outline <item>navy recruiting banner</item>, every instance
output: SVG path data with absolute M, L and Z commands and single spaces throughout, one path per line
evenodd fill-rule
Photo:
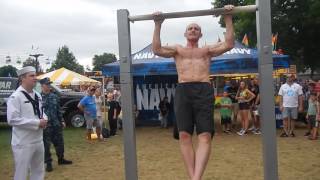
M 152 76 L 139 76 L 133 77 L 134 91 L 134 99 L 136 107 L 139 113 L 137 120 L 137 125 L 153 125 L 160 124 L 159 115 L 159 103 L 164 97 L 168 97 L 170 105 L 170 110 L 168 118 L 169 124 L 174 120 L 174 100 L 175 90 L 177 83 L 178 79 L 176 75 L 166 75 L 168 76 L 162 75 Z
M 18 80 L 17 78 L 7 77 L 0 77 L 0 97 L 9 97 L 16 89 L 18 85 Z

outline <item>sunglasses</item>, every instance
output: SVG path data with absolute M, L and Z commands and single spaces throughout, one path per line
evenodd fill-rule
M 96 91 L 96 89 L 92 89 L 90 90 L 91 92 Z

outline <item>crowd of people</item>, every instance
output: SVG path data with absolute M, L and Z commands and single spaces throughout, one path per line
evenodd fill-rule
M 201 26 L 193 22 L 187 26 L 184 35 L 187 41 L 186 45 L 162 46 L 160 36 L 161 28 L 165 18 L 161 12 L 154 12 L 153 17 L 155 23 L 152 44 L 152 49 L 155 55 L 168 58 L 174 58 L 178 75 L 178 83 L 176 87 L 174 106 L 181 152 L 189 178 L 193 180 L 200 180 L 203 175 L 211 153 L 211 141 L 215 133 L 213 114 L 213 105 L 212 100 L 214 96 L 213 89 L 210 83 L 210 74 L 209 65 L 212 58 L 218 56 L 234 48 L 234 34 L 232 16 L 233 5 L 225 5 L 224 21 L 226 26 L 225 41 L 203 47 L 199 47 L 198 41 L 202 36 Z M 27 66 L 17 72 L 21 85 L 10 97 L 7 103 L 7 116 L 8 122 L 12 127 L 12 148 L 15 164 L 15 171 L 14 180 L 25 179 L 29 176 L 30 180 L 44 179 L 45 165 L 47 171 L 52 171 L 50 152 L 50 143 L 54 144 L 58 158 L 58 165 L 72 164 L 72 161 L 64 159 L 64 154 L 62 129 L 65 125 L 62 117 L 58 110 L 58 98 L 53 95 L 49 96 L 50 92 L 46 86 L 51 83 L 48 79 L 42 81 L 42 95 L 33 90 L 37 83 L 35 67 Z M 241 122 L 241 129 L 236 133 L 240 136 L 245 136 L 250 130 L 255 134 L 261 134 L 260 129 L 259 109 L 260 99 L 259 84 L 258 79 L 253 79 L 249 82 L 241 81 L 239 85 L 232 82 L 227 82 L 220 105 L 221 122 L 224 132 L 228 134 L 235 129 L 233 125 L 240 116 Z M 308 107 L 306 117 L 310 130 L 306 133 L 311 141 L 317 139 L 317 133 L 320 116 L 319 97 L 319 82 L 312 88 L 311 82 L 306 87 L 295 82 L 295 76 L 289 76 L 286 82 L 282 84 L 278 92 L 280 99 L 279 106 L 282 113 L 283 123 L 283 132 L 280 137 L 295 137 L 294 129 L 298 114 L 303 112 L 304 105 Z M 87 93 L 78 104 L 78 108 L 83 111 L 86 122 L 87 139 L 91 143 L 94 126 L 99 141 L 103 141 L 103 135 L 102 101 L 101 90 L 97 87 L 91 86 L 86 89 Z M 108 117 L 110 129 L 110 136 L 116 136 L 118 120 L 121 110 L 121 96 L 116 91 L 107 93 L 108 111 Z M 170 109 L 166 96 L 159 104 L 161 116 L 161 127 L 168 127 L 167 119 Z M 196 128 L 198 144 L 194 147 L 193 133 Z M 249 113 L 253 122 L 249 129 Z
M 281 113 L 283 128 L 282 126 L 283 131 L 280 135 L 280 137 L 295 137 L 294 128 L 297 120 L 307 124 L 308 129 L 305 134 L 310 140 L 314 140 L 318 138 L 318 130 L 320 118 L 320 108 L 319 104 L 320 98 L 320 82 L 309 80 L 302 81 L 296 79 L 295 75 L 289 74 L 276 86 L 278 87 L 274 94 L 280 98 L 277 98 L 276 107 L 280 109 Z M 261 125 L 259 112 L 260 106 L 260 94 L 259 81 L 258 76 L 254 78 L 243 79 L 238 81 L 234 80 L 226 80 L 224 84 L 222 96 L 216 103 L 216 108 L 220 114 L 220 123 L 222 128 L 222 132 L 226 134 L 237 133 L 240 137 L 251 133 L 257 135 L 261 135 Z M 168 97 L 165 96 L 160 102 L 158 107 L 159 111 L 160 127 L 167 128 L 170 123 L 167 121 L 170 121 L 168 117 L 169 112 L 174 111 L 171 105 L 168 101 Z M 240 122 L 241 126 L 239 129 L 237 126 Z
M 223 127 L 223 132 L 229 134 L 233 131 L 232 128 L 232 124 L 236 124 L 238 120 L 239 115 L 241 122 L 241 129 L 236 133 L 241 136 L 247 134 L 250 130 L 254 134 L 261 134 L 260 128 L 259 109 L 260 99 L 259 94 L 259 83 L 258 78 L 253 78 L 255 79 L 251 79 L 249 83 L 243 80 L 238 83 L 235 81 L 229 82 L 231 81 L 226 81 L 224 89 L 223 96 L 220 101 L 219 107 L 220 106 L 221 123 Z M 249 117 L 250 113 L 252 121 L 252 125 L 250 128 Z
M 59 98 L 54 93 L 50 92 L 49 86 L 51 82 L 47 78 L 40 81 L 42 90 L 41 94 L 33 90 L 37 83 L 36 72 L 35 68 L 31 66 L 27 66 L 17 71 L 19 78 L 20 85 L 16 90 L 9 98 L 7 102 L 7 118 L 8 124 L 12 126 L 12 138 L 11 143 L 15 165 L 14 180 L 27 179 L 28 175 L 30 179 L 44 179 L 45 165 L 46 163 L 46 171 L 49 172 L 53 170 L 50 149 L 51 142 L 54 145 L 58 161 L 58 165 L 69 165 L 73 162 L 64 158 L 64 142 L 62 130 L 65 126 L 65 123 L 61 115 L 59 103 Z
M 7 120 L 9 125 L 12 126 L 12 138 L 11 142 L 15 165 L 14 179 L 25 179 L 29 176 L 30 179 L 44 179 L 44 171 L 50 172 L 53 171 L 53 166 L 50 149 L 51 144 L 53 144 L 57 155 L 58 165 L 71 165 L 73 162 L 64 158 L 64 145 L 63 130 L 66 126 L 60 110 L 60 99 L 56 94 L 52 92 L 50 86 L 51 82 L 49 78 L 40 79 L 41 89 L 41 93 L 35 91 L 34 89 L 38 81 L 36 77 L 36 72 L 35 68 L 31 66 L 27 66 L 16 72 L 18 73 L 20 85 L 16 90 L 9 98 L 7 102 Z M 102 116 L 102 104 L 104 96 L 101 95 L 101 89 L 92 85 L 87 90 L 87 95 L 83 97 L 78 106 L 79 109 L 84 111 L 84 115 L 87 127 L 87 137 L 90 143 L 93 127 L 95 127 L 97 137 L 100 141 L 104 140 L 101 135 L 101 131 L 104 124 Z M 117 131 L 117 120 L 121 110 L 120 101 L 120 92 L 116 90 L 113 92 L 108 92 L 107 101 L 109 114 L 110 132 L 107 136 L 115 136 Z
M 33 90 L 37 81 L 34 67 L 25 67 L 18 72 L 21 83 L 20 87 L 10 97 L 8 101 L 8 121 L 9 125 L 13 126 L 12 147 L 16 166 L 15 179 L 22 177 L 26 177 L 29 169 L 33 172 L 30 177 L 37 179 L 44 176 L 43 169 L 49 172 L 53 170 L 50 149 L 51 142 L 54 145 L 59 165 L 69 165 L 73 162 L 64 158 L 64 151 L 63 128 L 66 126 L 59 109 L 59 97 L 50 91 L 50 79 L 47 78 L 40 80 L 42 90 L 41 95 Z M 276 94 L 280 97 L 279 102 L 279 109 L 281 110 L 283 122 L 283 131 L 279 137 L 295 137 L 295 121 L 302 119 L 307 123 L 308 129 L 305 135 L 311 140 L 318 140 L 318 133 L 320 118 L 320 82 L 316 82 L 311 80 L 305 81 L 297 81 L 295 75 L 288 75 L 286 81 L 279 86 L 280 87 Z M 260 95 L 258 77 L 252 79 L 237 81 L 226 81 L 224 89 L 223 96 L 220 100 L 218 105 L 221 118 L 221 124 L 224 133 L 229 134 L 235 131 L 239 136 L 243 136 L 251 132 L 257 135 L 261 134 L 261 128 L 259 115 Z M 105 125 L 102 115 L 104 110 L 103 101 L 104 95 L 102 95 L 101 87 L 91 86 L 86 90 L 86 96 L 82 98 L 77 107 L 83 111 L 86 122 L 87 136 L 88 141 L 92 142 L 92 134 L 95 126 L 95 132 L 99 141 L 106 141 L 101 130 Z M 108 120 L 110 129 L 109 136 L 116 136 L 120 120 L 121 110 L 121 91 L 116 89 L 107 93 Z M 168 97 L 164 97 L 159 104 L 161 127 L 168 128 L 168 117 L 169 113 L 172 109 L 168 100 Z M 241 121 L 241 127 L 238 132 L 235 127 L 239 118 Z M 251 128 L 249 120 L 252 119 Z
M 102 112 L 104 111 L 103 100 L 104 96 L 102 96 L 101 92 L 101 88 L 92 86 L 87 89 L 87 94 L 79 101 L 78 108 L 83 111 L 86 124 L 87 134 L 87 138 L 90 142 L 92 139 L 93 128 L 95 127 L 96 134 L 99 141 L 105 141 L 107 136 L 117 136 L 118 122 L 119 116 L 121 112 L 121 105 L 120 101 L 121 95 L 119 90 L 115 90 L 107 93 L 107 100 L 106 105 L 108 109 L 108 118 L 110 130 L 109 135 L 105 135 L 103 136 L 102 131 L 102 127 L 105 126 L 102 116 Z M 121 128 L 121 123 L 120 126 Z
M 286 78 L 279 86 L 279 89 L 277 89 L 276 94 L 279 98 L 278 106 L 281 112 L 283 123 L 283 131 L 279 137 L 295 137 L 294 129 L 295 127 L 295 122 L 298 120 L 305 122 L 308 126 L 308 130 L 305 135 L 307 137 L 311 140 L 314 140 L 318 138 L 318 129 L 320 118 L 320 109 L 319 105 L 320 97 L 319 98 L 320 90 L 320 83 L 310 80 L 302 81 L 298 81 L 294 75 L 290 74 Z M 223 127 L 223 132 L 228 134 L 232 132 L 232 124 L 237 122 L 238 115 L 240 117 L 241 123 L 241 129 L 236 133 L 241 136 L 242 136 L 251 131 L 254 134 L 261 134 L 260 126 L 259 109 L 260 100 L 259 81 L 257 77 L 252 79 L 242 80 L 240 82 L 232 81 L 226 81 L 225 84 L 223 96 L 220 100 L 220 105 L 221 123 Z M 249 116 L 253 123 L 249 129 Z

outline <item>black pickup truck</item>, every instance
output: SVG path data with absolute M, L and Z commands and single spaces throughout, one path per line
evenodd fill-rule
M 0 77 L 0 122 L 6 122 L 6 117 L 7 111 L 6 102 L 9 96 L 14 92 L 17 87 L 18 83 L 18 79 L 17 78 L 7 77 Z
M 57 94 L 60 98 L 60 104 L 63 117 L 65 121 L 68 126 L 79 127 L 85 126 L 85 122 L 84 118 L 83 113 L 78 110 L 77 106 L 81 98 L 85 96 L 85 93 L 69 91 L 66 91 L 52 84 L 51 87 L 52 91 Z M 18 85 L 18 80 L 17 78 L 5 77 L 0 77 L 0 122 L 6 122 L 6 113 L 7 109 L 6 104 L 7 98 L 14 92 Z M 39 83 L 38 82 L 35 88 L 36 91 L 41 92 L 41 88 Z

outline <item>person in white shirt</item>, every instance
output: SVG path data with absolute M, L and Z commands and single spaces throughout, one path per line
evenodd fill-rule
M 97 114 L 97 123 L 101 124 L 100 125 L 101 128 L 103 126 L 102 115 L 102 104 L 103 102 L 101 94 L 101 89 L 99 88 L 97 88 L 95 92 L 95 99 Z
M 279 136 L 282 137 L 295 137 L 294 131 L 295 121 L 296 119 L 297 121 L 298 113 L 298 109 L 300 113 L 301 112 L 303 111 L 303 96 L 302 87 L 298 84 L 294 82 L 296 76 L 292 75 L 288 75 L 287 82 L 281 86 L 278 94 L 280 95 L 280 109 L 282 113 L 283 123 L 283 128 L 284 132 Z
M 33 90 L 37 82 L 35 68 L 31 66 L 27 66 L 17 72 L 21 84 L 18 88 L 9 98 L 7 104 L 7 120 L 9 125 L 12 126 L 12 140 L 11 142 L 15 165 L 15 169 L 14 180 L 25 180 L 29 178 L 31 180 L 43 180 L 45 172 L 44 169 L 44 155 L 43 132 L 47 125 L 47 116 L 43 113 L 41 95 Z

